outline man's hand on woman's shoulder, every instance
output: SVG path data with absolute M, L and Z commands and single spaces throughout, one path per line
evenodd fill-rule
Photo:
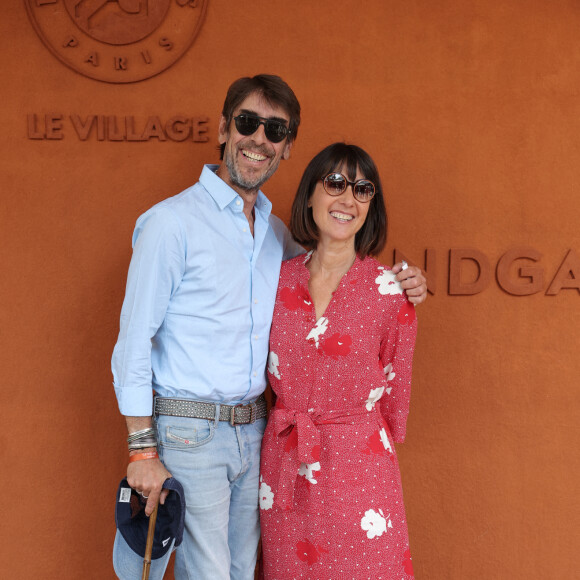
M 413 266 L 409 266 L 403 270 L 402 267 L 402 263 L 398 263 L 393 266 L 392 270 L 396 275 L 396 279 L 401 283 L 401 287 L 405 290 L 407 296 L 410 302 L 416 305 L 420 304 L 425 301 L 427 294 L 427 286 L 426 279 L 420 268 Z

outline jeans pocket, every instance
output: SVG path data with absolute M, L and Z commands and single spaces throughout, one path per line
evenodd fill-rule
M 198 448 L 210 442 L 214 436 L 215 426 L 213 421 L 204 419 L 189 419 L 186 425 L 180 424 L 176 425 L 172 424 L 161 425 L 158 431 L 158 436 L 159 444 L 166 448 L 186 450 Z

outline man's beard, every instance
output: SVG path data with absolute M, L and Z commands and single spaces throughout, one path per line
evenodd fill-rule
M 278 167 L 280 160 L 274 163 L 264 174 L 257 176 L 252 179 L 246 179 L 238 173 L 236 166 L 232 158 L 228 155 L 226 155 L 224 160 L 228 171 L 230 180 L 233 185 L 249 192 L 255 191 L 261 188 L 262 185 L 274 174 Z

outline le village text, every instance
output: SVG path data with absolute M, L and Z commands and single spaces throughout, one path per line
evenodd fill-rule
M 35 140 L 61 140 L 68 134 L 72 134 L 82 141 L 86 141 L 91 139 L 99 141 L 124 141 L 135 142 L 152 140 L 181 142 L 186 140 L 203 143 L 208 141 L 208 126 L 209 118 L 205 116 L 198 116 L 190 117 L 183 115 L 176 115 L 164 120 L 159 116 L 140 117 L 132 115 L 126 116 L 104 115 L 87 115 L 52 113 L 37 114 L 32 113 L 27 115 L 27 138 Z

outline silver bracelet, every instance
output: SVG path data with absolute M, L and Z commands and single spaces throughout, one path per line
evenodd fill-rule
M 152 439 L 141 442 L 133 442 L 128 445 L 128 447 L 129 451 L 136 450 L 136 449 L 153 448 L 157 446 L 157 441 L 153 439 Z
M 128 434 L 130 435 L 126 438 L 128 443 L 139 439 L 144 438 L 151 436 L 154 436 L 155 433 L 153 428 L 147 428 L 142 430 L 141 430 Z

